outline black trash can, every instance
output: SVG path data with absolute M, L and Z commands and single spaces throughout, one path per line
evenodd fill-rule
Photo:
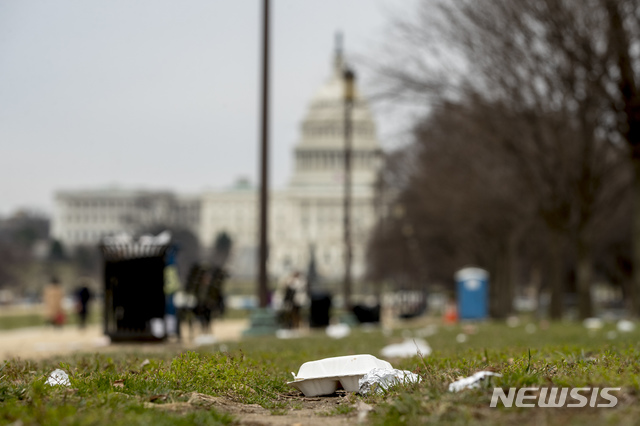
M 324 293 L 312 293 L 310 297 L 310 320 L 309 318 L 310 327 L 314 328 L 327 327 L 330 322 L 330 312 L 332 299 L 331 294 L 322 292 Z
M 164 320 L 165 310 L 164 275 L 165 256 L 170 244 L 148 244 L 130 243 L 128 244 L 104 244 L 100 246 L 104 261 L 104 333 L 110 337 L 112 342 L 125 341 L 162 341 L 167 338 Z
M 353 307 L 353 312 L 357 319 L 359 323 L 380 323 L 380 305 L 371 306 L 361 305 L 357 305 Z

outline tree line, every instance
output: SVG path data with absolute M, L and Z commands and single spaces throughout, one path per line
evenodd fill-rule
M 424 105 L 427 111 L 414 125 L 409 143 L 391 154 L 380 177 L 381 196 L 389 207 L 374 234 L 369 251 L 371 276 L 380 279 L 407 279 L 419 282 L 450 282 L 454 270 L 468 263 L 486 267 L 492 274 L 491 314 L 502 318 L 512 311 L 516 282 L 533 282 L 550 294 L 549 316 L 556 319 L 562 317 L 567 293 L 576 293 L 579 317 L 593 316 L 592 285 L 598 279 L 619 285 L 635 314 L 640 313 L 640 86 L 640 0 L 533 0 L 521 3 L 508 0 L 463 0 L 452 2 L 435 0 L 420 3 L 410 18 L 397 20 L 389 44 L 392 57 L 376 65 L 386 100 Z

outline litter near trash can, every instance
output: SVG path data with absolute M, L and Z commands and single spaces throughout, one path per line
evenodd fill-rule
M 417 355 L 427 356 L 431 354 L 432 350 L 426 341 L 422 339 L 412 339 L 408 338 L 401 343 L 388 345 L 381 350 L 381 355 L 390 358 L 405 358 Z
M 176 249 L 171 245 L 171 233 L 165 231 L 156 236 L 143 235 L 136 242 L 130 235 L 124 234 L 103 238 L 101 246 L 104 262 L 104 332 L 113 342 L 122 341 L 163 341 L 168 337 L 165 322 L 166 299 L 164 290 L 166 259 L 168 251 Z
M 422 379 L 416 374 L 406 370 L 390 369 L 377 368 L 370 371 L 359 380 L 359 393 L 362 395 L 366 395 L 372 393 L 382 393 L 391 387 L 398 384 L 404 384 L 419 383 Z
M 348 324 L 339 323 L 341 324 L 331 325 L 326 328 L 326 332 L 327 336 L 335 339 L 339 339 L 343 338 L 347 336 L 351 333 L 351 329 Z
M 294 381 L 287 383 L 302 392 L 308 397 L 331 394 L 341 387 L 348 392 L 358 392 L 360 388 L 359 381 L 364 375 L 376 368 L 390 370 L 394 370 L 390 363 L 367 354 L 328 358 L 304 363 L 300 368 L 297 375 L 293 372 Z
M 469 389 L 473 389 L 480 388 L 482 382 L 487 377 L 493 376 L 502 377 L 501 374 L 488 371 L 480 371 L 469 377 L 464 378 L 456 381 L 450 384 L 448 388 L 449 392 L 458 392 L 462 390 Z
M 47 385 L 54 386 L 58 385 L 63 386 L 71 386 L 70 382 L 69 377 L 66 372 L 60 369 L 55 369 L 49 376 L 45 384 Z

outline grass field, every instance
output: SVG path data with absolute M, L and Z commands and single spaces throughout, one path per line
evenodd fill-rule
M 472 327 L 441 327 L 426 339 L 435 351 L 429 356 L 390 360 L 394 367 L 414 371 L 423 378 L 419 384 L 398 386 L 381 395 L 367 396 L 339 393 L 329 397 L 307 398 L 286 384 L 303 362 L 334 356 L 366 353 L 378 356 L 383 346 L 410 336 L 423 336 L 430 331 L 417 322 L 389 332 L 378 329 L 355 329 L 347 339 L 333 340 L 318 332 L 301 339 L 252 338 L 236 343 L 206 347 L 196 352 L 180 352 L 176 349 L 152 353 L 121 351 L 109 356 L 90 354 L 41 361 L 11 360 L 0 367 L 0 425 L 20 421 L 24 424 L 235 424 L 292 424 L 291 416 L 301 412 L 316 417 L 321 424 L 356 424 L 359 404 L 365 403 L 373 408 L 365 424 L 412 425 L 432 423 L 459 424 L 637 424 L 640 420 L 638 401 L 640 386 L 640 331 L 613 335 L 615 324 L 608 324 L 599 331 L 587 331 L 581 324 L 565 323 L 551 324 L 548 329 L 521 326 L 510 328 L 503 324 L 485 323 Z M 505 388 L 539 386 L 572 387 L 621 387 L 616 408 L 489 408 L 493 386 Z M 487 368 L 503 375 L 492 379 L 490 387 L 454 393 L 448 392 L 449 382 Z M 71 375 L 71 388 L 44 386 L 47 374 L 56 368 L 61 368 Z M 460 344 L 456 338 L 464 333 L 467 341 Z

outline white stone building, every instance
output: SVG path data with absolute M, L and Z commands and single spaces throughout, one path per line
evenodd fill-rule
M 107 189 L 72 191 L 60 191 L 55 194 L 55 201 L 50 233 L 52 238 L 57 239 L 66 247 L 98 244 L 103 236 L 123 232 L 134 234 L 148 227 L 162 224 L 186 228 L 198 235 L 200 225 L 200 196 L 192 196 L 176 195 L 170 192 L 157 191 L 127 190 L 111 188 Z
M 271 191 L 269 219 L 269 272 L 277 276 L 293 269 L 306 270 L 313 248 L 319 274 L 330 280 L 340 280 L 344 272 L 343 216 L 344 208 L 344 135 L 345 115 L 342 56 L 338 50 L 329 78 L 314 95 L 300 129 L 300 138 L 294 149 L 295 167 L 287 186 L 281 190 Z M 121 231 L 136 233 L 146 225 L 164 223 L 188 228 L 196 234 L 203 248 L 210 251 L 219 232 L 227 232 L 233 243 L 231 265 L 232 273 L 239 276 L 252 276 L 257 269 L 258 225 L 259 202 L 257 189 L 243 181 L 229 189 L 204 193 L 199 196 L 186 197 L 160 192 L 110 190 L 88 191 L 64 191 L 57 194 L 51 234 L 67 246 L 98 243 L 102 236 Z M 376 218 L 374 210 L 374 187 L 380 163 L 381 151 L 376 135 L 376 127 L 368 105 L 357 91 L 352 114 L 352 211 L 353 273 L 356 278 L 365 272 L 365 255 L 368 239 Z
M 312 99 L 300 130 L 300 138 L 294 149 L 295 165 L 291 179 L 285 189 L 271 192 L 269 219 L 269 271 L 277 276 L 291 269 L 306 270 L 310 257 L 311 249 L 315 251 L 316 266 L 320 275 L 330 279 L 340 279 L 344 272 L 343 214 L 344 210 L 344 132 L 345 118 L 343 68 L 341 53 L 337 52 L 330 78 L 319 89 Z M 376 127 L 367 103 L 357 92 L 352 115 L 352 208 L 353 274 L 357 277 L 364 274 L 367 241 L 375 222 L 374 201 L 374 188 L 380 163 L 381 151 L 376 135 Z M 234 243 L 234 268 L 238 274 L 256 265 L 255 256 L 257 252 L 258 194 L 255 189 L 236 188 L 225 192 L 211 192 L 203 196 L 200 239 L 210 246 L 219 232 L 228 232 Z M 252 260 L 238 262 L 239 258 Z

